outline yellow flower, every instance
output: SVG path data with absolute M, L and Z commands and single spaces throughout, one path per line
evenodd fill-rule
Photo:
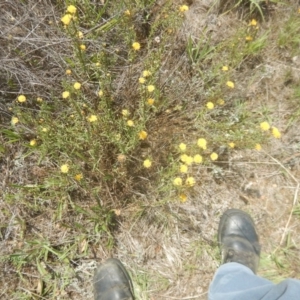
M 69 171 L 69 165 L 67 164 L 65 164 L 61 166 L 60 169 L 62 173 L 68 173 Z
M 32 147 L 36 145 L 36 141 L 37 140 L 34 139 L 30 140 L 30 144 L 29 142 L 30 146 L 32 146 Z
M 43 127 L 42 130 L 42 132 L 48 132 L 48 129 L 45 127 Z
M 69 97 L 70 96 L 70 92 L 68 91 L 64 91 L 62 94 L 62 98 L 65 99 Z
M 267 131 L 271 128 L 270 127 L 269 123 L 265 121 L 265 122 L 260 123 L 260 126 L 261 130 L 266 131 Z
M 153 85 L 148 85 L 147 88 L 148 92 L 153 92 L 155 90 L 155 86 Z
M 141 77 L 140 79 L 139 77 L 139 83 L 143 84 L 143 82 L 144 84 L 146 80 L 144 79 L 146 78 Z
M 98 93 L 99 97 L 102 97 L 104 93 L 103 94 L 103 90 L 100 89 Z
M 125 117 L 129 116 L 130 114 L 130 113 L 127 109 L 123 109 L 122 111 L 122 115 Z
M 178 177 L 173 180 L 173 184 L 176 186 L 181 186 L 182 184 L 182 179 L 179 177 Z
M 140 43 L 136 42 L 135 41 L 132 45 L 132 48 L 136 51 L 140 50 L 141 46 Z
M 180 159 L 182 162 L 186 162 L 188 157 L 188 155 L 184 154 L 180 156 Z
M 190 187 L 194 186 L 196 182 L 194 178 L 192 177 L 188 177 L 185 182 L 186 185 Z
M 226 84 L 229 88 L 234 88 L 235 85 L 234 84 L 232 81 L 227 81 Z
M 219 105 L 224 105 L 225 103 L 226 102 L 222 99 L 218 99 L 217 102 Z
M 66 75 L 71 75 L 72 73 L 73 72 L 69 69 L 68 68 L 65 72 Z
M 189 156 L 188 155 L 185 162 L 188 166 L 191 165 L 193 162 L 193 157 Z
M 76 181 L 80 181 L 83 177 L 82 173 L 78 173 L 80 174 L 76 174 L 74 177 L 74 178 Z
M 80 31 L 77 32 L 77 37 L 80 39 L 84 38 L 83 37 L 83 33 Z
M 187 5 L 183 5 L 179 7 L 179 11 L 182 12 L 184 12 L 189 10 L 189 7 Z
M 180 172 L 183 173 L 187 173 L 188 169 L 188 166 L 184 164 L 181 164 L 180 167 Z
M 127 123 L 128 126 L 130 127 L 134 127 L 134 122 L 132 120 L 128 120 Z
M 202 163 L 203 159 L 201 155 L 197 154 L 193 157 L 194 162 L 198 164 Z
M 147 70 L 144 70 L 142 73 L 143 77 L 147 78 L 148 77 L 151 75 L 151 72 Z
M 180 143 L 179 148 L 182 152 L 186 151 L 186 144 L 182 143 Z
M 92 122 L 96 122 L 98 119 L 96 115 L 91 115 L 87 118 L 88 120 L 88 121 L 92 123 Z
M 185 194 L 181 193 L 180 192 L 179 197 L 181 202 L 184 203 L 187 201 L 187 196 Z
M 235 147 L 235 143 L 231 142 L 228 143 L 228 144 L 230 148 L 234 148 Z
M 148 135 L 146 131 L 140 131 L 139 134 L 139 139 L 141 140 L 145 140 L 146 139 Z
M 95 66 L 96 65 L 98 67 L 101 65 L 100 62 L 96 62 Z
M 36 101 L 40 103 L 44 101 L 43 100 L 41 97 L 37 97 Z
M 69 5 L 67 8 L 67 12 L 71 14 L 75 14 L 77 10 L 77 8 L 73 5 Z
M 146 168 L 150 168 L 152 164 L 151 160 L 147 159 L 145 161 L 144 159 L 143 166 Z
M 82 51 L 85 51 L 86 50 L 86 46 L 83 44 L 82 44 L 79 46 Z
M 65 25 L 68 26 L 72 19 L 72 15 L 71 14 L 67 14 L 65 15 L 61 18 L 61 22 Z
M 228 71 L 229 70 L 228 66 L 223 66 L 222 69 L 222 71 Z
M 204 138 L 200 138 L 199 140 L 198 138 L 197 144 L 200 148 L 205 149 L 203 150 L 207 149 L 207 142 Z
M 249 24 L 249 26 L 256 26 L 257 25 L 257 21 L 254 19 L 252 19 Z
M 148 99 L 147 100 L 147 104 L 151 106 L 154 104 L 154 99 L 150 98 Z
M 211 153 L 210 157 L 212 161 L 214 161 L 218 159 L 218 154 L 214 152 L 212 153 Z
M 11 120 L 11 124 L 14 125 L 18 123 L 19 121 L 19 119 L 17 117 L 13 116 Z
M 261 145 L 257 143 L 255 146 L 255 148 L 258 152 L 259 151 L 262 149 Z
M 26 97 L 24 95 L 20 95 L 19 97 L 18 95 L 18 99 L 17 97 L 18 102 L 22 103 L 26 101 Z
M 246 36 L 245 39 L 247 41 L 252 41 L 254 39 L 250 36 Z
M 74 89 L 79 90 L 81 88 L 81 84 L 79 82 L 75 82 L 74 85 Z
M 124 14 L 127 16 L 130 16 L 131 14 L 130 10 L 126 9 L 128 10 L 125 10 Z
M 214 108 L 214 104 L 212 102 L 208 102 L 207 101 L 206 106 L 209 110 L 212 110 Z
M 272 127 L 272 133 L 274 137 L 279 139 L 280 137 L 281 139 L 281 134 L 279 130 L 275 127 Z

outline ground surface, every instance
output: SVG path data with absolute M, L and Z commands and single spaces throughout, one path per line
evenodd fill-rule
M 132 275 L 137 299 L 206 299 L 209 284 L 220 262 L 216 233 L 220 216 L 227 208 L 238 208 L 249 212 L 256 223 L 262 247 L 262 257 L 258 274 L 275 282 L 287 277 L 300 278 L 300 209 L 299 205 L 300 163 L 300 92 L 300 27 L 293 29 L 291 18 L 300 18 L 297 4 L 288 0 L 281 4 L 269 3 L 264 10 L 264 21 L 256 13 L 255 17 L 259 20 L 259 36 L 268 35 L 262 51 L 246 56 L 238 65 L 231 62 L 231 56 L 223 57 L 217 53 L 211 57 L 191 63 L 186 48 L 189 39 L 219 45 L 236 34 L 241 27 L 247 27 L 251 19 L 244 8 L 221 11 L 213 1 L 194 0 L 189 3 L 189 8 L 174 36 L 174 43 L 167 44 L 156 85 L 167 86 L 162 95 L 170 101 L 147 124 L 147 132 L 153 132 L 150 143 L 125 154 L 133 161 L 127 167 L 133 170 L 137 153 L 152 150 L 158 162 L 168 160 L 160 152 L 170 148 L 169 144 L 195 140 L 203 135 L 221 141 L 223 136 L 214 134 L 221 113 L 203 118 L 196 111 L 212 98 L 209 85 L 215 85 L 216 79 L 208 80 L 210 69 L 220 58 L 220 67 L 225 64 L 232 65 L 230 76 L 236 87 L 225 95 L 225 111 L 244 135 L 251 134 L 246 118 L 255 121 L 259 130 L 259 120 L 266 120 L 280 128 L 282 136 L 279 140 L 266 135 L 260 136 L 261 152 L 241 143 L 223 155 L 218 143 L 213 144 L 221 158 L 212 165 L 202 165 L 192 168 L 197 184 L 186 192 L 187 200 L 179 202 L 177 192 L 162 190 L 168 177 L 157 177 L 160 167 L 152 174 L 144 172 L 128 173 L 120 167 L 118 180 L 101 182 L 101 188 L 110 191 L 104 196 L 112 198 L 110 208 L 118 209 L 115 214 L 116 221 L 112 230 L 103 234 L 91 219 L 83 210 L 87 211 L 97 203 L 95 186 L 99 179 L 96 168 L 84 169 L 91 174 L 85 185 L 73 184 L 66 195 L 60 192 L 58 183 L 53 184 L 57 193 L 47 198 L 45 185 L 39 192 L 29 190 L 37 187 L 59 164 L 60 160 L 49 152 L 40 158 L 39 154 L 25 151 L 22 143 L 31 139 L 31 125 L 24 125 L 28 130 L 17 132 L 23 137 L 12 143 L 13 135 L 8 136 L 12 114 L 10 108 L 17 95 L 29 91 L 33 94 L 41 86 L 46 98 L 51 96 L 51 88 L 63 80 L 60 75 L 67 67 L 63 57 L 69 50 L 58 45 L 68 40 L 60 26 L 59 3 L 41 1 L 41 7 L 30 2 L 17 5 L 14 1 L 0 2 L 0 9 L 5 12 L 5 17 L 1 17 L 0 41 L 8 52 L 14 49 L 16 55 L 1 53 L 0 64 L 1 88 L 0 103 L 2 128 L 1 135 L 1 179 L 3 194 L 0 204 L 2 269 L 0 294 L 3 299 L 92 299 L 92 276 L 96 265 L 110 257 L 118 257 Z M 42 25 L 46 18 L 58 23 L 48 33 L 53 47 L 46 53 L 31 52 L 28 47 L 40 35 L 38 49 L 42 51 L 46 37 L 32 26 L 32 40 L 25 40 L 24 35 L 29 34 L 21 23 L 38 17 Z M 115 69 L 116 76 L 112 84 L 116 96 L 123 87 L 137 80 L 138 76 L 132 77 L 136 70 L 142 70 L 141 61 L 136 61 L 131 68 Z M 39 76 L 38 67 L 30 65 L 28 61 L 15 58 L 27 51 L 26 56 L 37 55 L 51 70 L 51 80 Z M 61 219 L 52 200 L 63 196 L 70 200 L 61 203 Z M 131 89 L 122 94 L 127 104 L 133 107 Z M 110 187 L 120 182 L 125 186 L 119 194 Z M 82 224 L 90 232 L 78 231 L 75 224 Z M 12 82 L 20 77 L 21 90 L 17 88 Z M 41 194 L 41 198 L 29 196 L 28 190 Z M 39 256 L 34 250 L 53 249 Z M 126 185 L 122 171 L 133 183 Z M 98 48 L 98 41 L 89 41 L 91 47 Z M 153 19 L 162 17 L 156 9 Z M 37 209 L 30 200 L 44 207 Z M 107 204 L 100 196 L 101 208 Z M 170 2 L 176 7 L 183 3 Z M 21 50 L 19 43 L 28 45 Z M 158 1 L 157 5 L 163 5 L 164 1 Z M 80 196 L 84 203 L 76 201 Z M 93 210 L 97 218 L 99 210 Z M 35 106 L 27 108 L 38 111 Z M 129 4 L 125 1 L 122 10 Z M 43 12 L 48 7 L 47 17 Z M 72 214 L 78 208 L 79 214 Z M 104 175 L 99 166 L 99 174 Z

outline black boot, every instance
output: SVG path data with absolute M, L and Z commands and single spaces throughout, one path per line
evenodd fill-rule
M 237 209 L 228 209 L 222 216 L 219 224 L 218 235 L 218 240 L 222 256 L 222 264 L 230 262 L 234 262 L 242 264 L 246 266 L 256 273 L 259 263 L 260 251 L 260 247 L 254 223 L 249 214 Z
M 128 273 L 122 263 L 117 259 L 108 259 L 105 263 L 101 264 L 96 270 L 94 276 L 94 296 L 95 300 L 134 300 L 132 283 Z

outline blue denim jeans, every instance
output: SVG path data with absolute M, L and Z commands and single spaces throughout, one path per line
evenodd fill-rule
M 210 286 L 208 296 L 208 300 L 278 300 L 276 299 L 285 300 L 292 300 L 300 299 L 300 280 L 292 279 L 287 279 L 277 284 L 275 284 L 268 280 L 256 275 L 247 267 L 241 264 L 231 262 L 233 263 L 227 263 L 220 266 L 215 274 Z

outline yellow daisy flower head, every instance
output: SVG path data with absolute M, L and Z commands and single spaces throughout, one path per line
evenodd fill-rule
M 214 108 L 214 104 L 212 102 L 208 102 L 207 101 L 206 106 L 209 110 L 212 110 Z
M 127 126 L 132 127 L 134 127 L 134 122 L 132 120 L 128 120 L 127 122 Z
M 218 154 L 214 152 L 212 153 L 211 153 L 210 157 L 212 161 L 214 161 L 218 159 Z
M 83 44 L 82 44 L 79 46 L 82 51 L 85 51 L 86 50 L 86 46 Z
M 69 69 L 68 68 L 65 72 L 66 75 L 71 75 L 72 73 L 73 72 Z
M 142 77 L 140 78 L 139 79 L 139 83 L 144 84 L 146 80 L 146 79 Z
M 186 148 L 187 148 L 185 143 L 180 143 L 179 146 L 180 151 L 184 152 L 185 150 L 186 152 Z
M 141 140 L 145 140 L 146 139 L 148 135 L 146 131 L 142 130 L 143 131 L 140 131 L 138 135 L 139 135 L 139 139 Z
M 185 182 L 186 185 L 190 187 L 193 187 L 194 186 L 196 182 L 194 178 L 195 177 L 188 177 Z
M 70 14 L 66 14 L 61 18 L 61 22 L 66 26 L 68 26 L 70 23 L 72 19 L 72 15 Z
M 69 5 L 67 8 L 67 12 L 71 14 L 75 14 L 77 10 L 77 8 L 73 5 Z
M 218 99 L 217 102 L 217 104 L 222 105 L 226 104 L 224 103 L 226 102 L 222 99 Z
M 34 139 L 30 140 L 30 144 L 29 142 L 30 146 L 33 146 L 31 147 L 35 146 L 37 142 L 36 143 L 36 139 Z
M 147 159 L 145 161 L 144 159 L 143 166 L 146 168 L 150 168 L 152 164 L 151 160 Z
M 207 148 L 207 142 L 204 138 L 200 138 L 199 140 L 198 138 L 197 145 L 204 150 L 208 149 Z
M 258 151 L 260 151 L 262 148 L 260 144 L 258 142 L 255 146 L 255 149 Z
M 225 65 L 225 66 L 222 67 L 222 71 L 226 72 L 227 71 L 229 70 L 229 67 Z
M 247 41 L 252 41 L 253 39 L 254 38 L 250 36 L 246 36 L 245 39 Z
M 279 128 L 273 127 L 272 128 L 272 135 L 276 138 L 278 139 L 281 138 L 281 134 L 279 130 L 277 129 Z
M 235 143 L 231 142 L 228 143 L 228 144 L 230 148 L 234 148 L 235 147 Z
M 180 177 L 176 177 L 173 181 L 173 184 L 176 186 L 181 186 L 182 184 L 182 179 Z
M 151 74 L 151 72 L 147 70 L 145 70 L 142 72 L 142 76 L 146 78 L 150 76 Z
M 42 132 L 48 132 L 48 128 L 44 127 L 42 128 Z
M 98 120 L 97 116 L 95 115 L 90 115 L 87 119 L 90 123 L 95 122 Z
M 64 91 L 62 94 L 62 98 L 65 99 L 69 97 L 70 96 L 70 92 L 68 91 Z
M 155 86 L 153 85 L 148 85 L 147 88 L 148 92 L 153 92 L 155 90 Z
M 69 171 L 69 165 L 67 164 L 63 164 L 60 168 L 61 172 L 64 173 L 68 173 Z
M 193 161 L 198 164 L 202 163 L 203 159 L 201 155 L 197 154 L 193 157 Z
M 249 26 L 257 26 L 257 23 L 256 19 L 252 19 L 249 24 Z
M 228 87 L 233 89 L 235 86 L 233 82 L 231 81 L 227 81 L 226 84 Z
M 183 173 L 187 173 L 188 171 L 188 166 L 184 164 L 181 164 L 180 167 L 180 172 Z
M 102 97 L 104 93 L 103 90 L 100 89 L 98 93 L 98 96 L 101 97 Z
M 182 5 L 179 7 L 179 11 L 182 12 L 184 12 L 189 10 L 189 7 L 186 5 Z
M 128 117 L 130 114 L 130 112 L 126 109 L 124 109 L 122 110 L 122 114 L 124 117 Z
M 140 50 L 141 46 L 140 43 L 136 42 L 135 41 L 132 45 L 132 48 L 136 51 Z
M 124 11 L 124 13 L 126 16 L 130 16 L 131 14 L 130 9 L 129 11 L 128 9 Z
M 180 160 L 183 162 L 186 162 L 188 157 L 188 155 L 187 154 L 183 154 L 180 156 Z
M 19 103 L 20 102 L 21 103 L 26 102 L 26 97 L 23 95 L 19 95 L 17 99 Z
M 193 163 L 193 157 L 189 156 L 187 156 L 186 161 L 185 163 L 189 166 L 190 165 Z
M 260 123 L 260 126 L 261 130 L 266 131 L 267 131 L 271 128 L 270 127 L 269 123 L 265 121 L 265 122 Z
M 147 100 L 147 104 L 150 106 L 152 106 L 153 105 L 155 100 L 151 98 L 148 98 Z
M 83 33 L 80 31 L 77 32 L 77 37 L 80 39 L 84 38 L 83 37 Z
M 18 123 L 19 121 L 18 117 L 13 116 L 11 120 L 11 124 L 14 125 Z
M 81 181 L 83 177 L 83 174 L 81 173 L 77 174 L 74 176 L 74 178 L 76 181 Z
M 79 90 L 81 88 L 81 84 L 79 82 L 75 82 L 73 86 L 75 88 L 73 89 Z
M 187 195 L 182 193 L 180 193 L 179 196 L 181 202 L 184 203 L 187 201 Z
M 44 101 L 43 100 L 41 97 L 37 97 L 36 101 L 40 103 Z

